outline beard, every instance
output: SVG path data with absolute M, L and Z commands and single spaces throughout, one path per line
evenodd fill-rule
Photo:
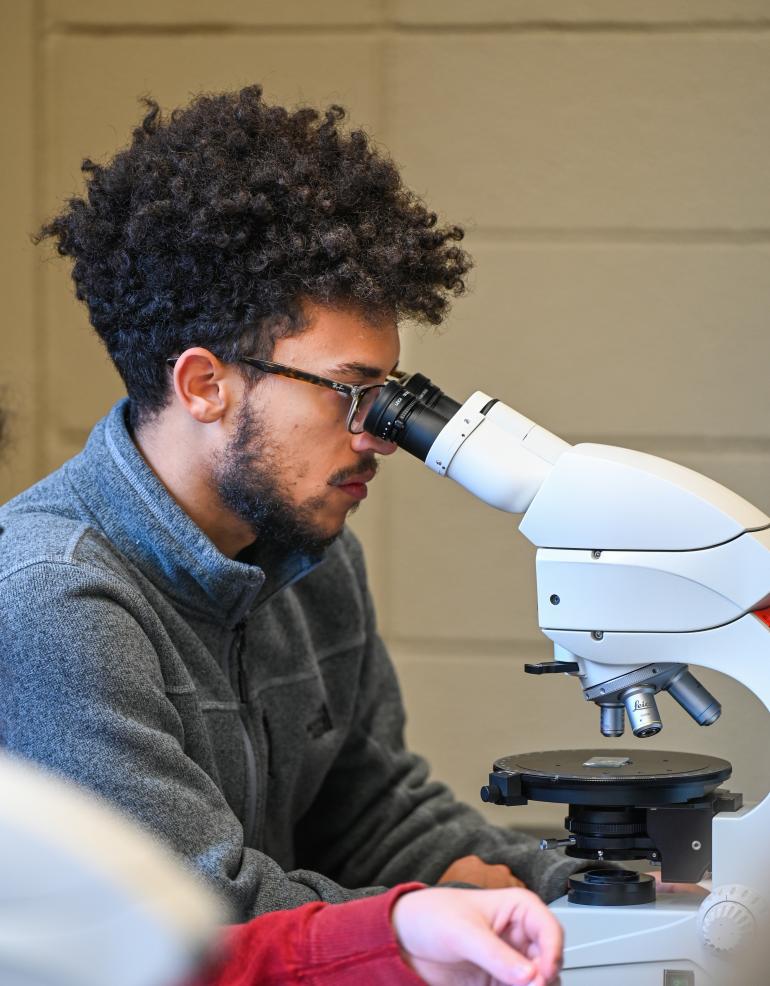
M 245 399 L 239 408 L 235 434 L 228 443 L 214 473 L 215 488 L 223 504 L 250 527 L 261 548 L 277 550 L 281 553 L 300 552 L 314 558 L 320 557 L 342 532 L 342 527 L 331 534 L 319 527 L 314 518 L 325 502 L 322 496 L 309 498 L 300 504 L 293 504 L 275 477 L 280 475 L 277 452 L 271 445 L 248 403 Z M 328 481 L 332 486 L 365 470 L 378 468 L 372 453 L 362 457 L 355 467 L 341 470 L 330 477 Z M 357 509 L 358 503 L 350 511 Z

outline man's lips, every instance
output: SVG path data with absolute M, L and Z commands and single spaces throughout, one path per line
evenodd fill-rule
M 361 500 L 365 498 L 368 494 L 367 483 L 371 481 L 374 477 L 376 470 L 369 470 L 364 472 L 347 477 L 341 481 L 335 482 L 333 485 L 354 499 Z

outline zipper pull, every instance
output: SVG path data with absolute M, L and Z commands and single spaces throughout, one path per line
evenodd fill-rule
M 245 639 L 246 621 L 244 620 L 236 625 L 233 649 L 236 663 L 238 691 L 240 704 L 246 706 L 248 697 L 245 670 L 243 663 L 243 651 Z

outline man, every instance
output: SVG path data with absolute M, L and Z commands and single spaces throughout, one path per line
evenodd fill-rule
M 342 110 L 290 112 L 264 103 L 258 86 L 233 94 L 199 98 L 164 121 L 154 102 L 128 148 L 103 167 L 86 160 L 87 191 L 43 230 L 72 261 L 76 290 L 127 387 L 128 397 L 95 427 L 84 452 L 0 512 L 0 630 L 4 646 L 0 675 L 3 744 L 104 795 L 191 861 L 227 899 L 240 919 L 317 900 L 337 902 L 376 893 L 401 881 L 463 882 L 485 887 L 527 885 L 547 900 L 561 894 L 575 861 L 538 851 L 532 839 L 493 827 L 427 776 L 427 765 L 402 745 L 403 710 L 393 669 L 377 635 L 360 548 L 344 525 L 347 514 L 365 498 L 379 456 L 396 448 L 362 432 L 362 420 L 375 392 L 399 361 L 398 319 L 440 322 L 470 265 L 457 227 L 443 227 L 402 184 L 394 165 L 371 147 L 364 133 L 341 130 Z

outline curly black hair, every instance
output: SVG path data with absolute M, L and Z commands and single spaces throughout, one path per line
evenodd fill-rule
M 404 187 L 395 164 L 375 147 L 363 130 L 344 130 L 345 110 L 333 105 L 323 113 L 305 107 L 292 111 L 265 103 L 259 85 L 238 92 L 198 96 L 191 104 L 164 117 L 157 103 L 146 97 L 147 113 L 129 145 L 104 166 L 85 159 L 86 192 L 42 228 L 37 238 L 54 237 L 59 254 L 72 257 L 77 297 L 88 305 L 90 319 L 126 384 L 134 423 L 166 406 L 170 384 L 164 358 L 194 345 L 204 345 L 225 360 L 247 352 L 268 357 L 278 335 L 302 331 L 301 303 L 305 299 L 333 306 L 354 306 L 375 320 L 385 313 L 438 324 L 448 311 L 449 296 L 462 294 L 471 258 L 456 244 L 464 234 L 458 226 L 441 226 L 416 195 Z

